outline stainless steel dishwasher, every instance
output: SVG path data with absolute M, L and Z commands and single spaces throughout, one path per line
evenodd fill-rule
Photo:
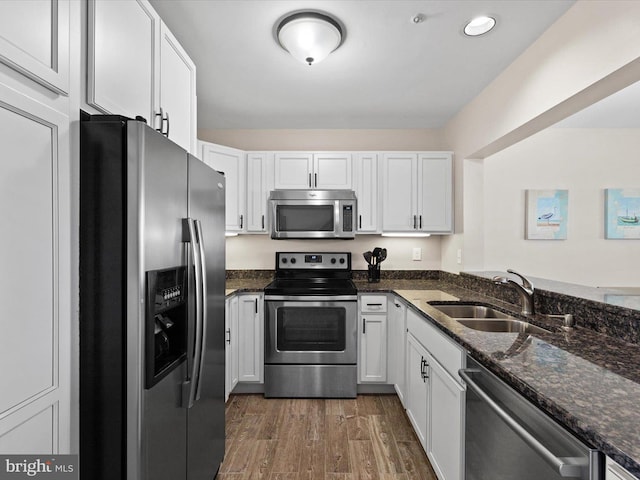
M 568 478 L 587 480 L 604 480 L 604 454 L 587 446 L 482 366 L 471 357 L 467 357 L 467 368 L 458 372 L 467 385 L 465 415 L 465 480 L 548 480 Z

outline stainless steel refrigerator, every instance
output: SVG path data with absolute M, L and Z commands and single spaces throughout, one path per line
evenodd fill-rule
M 80 472 L 81 479 L 174 480 L 209 480 L 215 477 L 224 456 L 224 283 L 225 279 L 224 210 L 224 177 L 142 122 L 122 117 L 84 114 L 81 123 L 80 204 Z

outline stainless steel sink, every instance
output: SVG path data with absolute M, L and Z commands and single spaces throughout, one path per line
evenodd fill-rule
M 551 333 L 548 330 L 518 319 L 510 315 L 487 306 L 467 304 L 450 304 L 446 305 L 430 305 L 434 308 L 451 317 L 464 326 L 476 330 L 488 332 L 521 333 Z
M 497 319 L 514 318 L 509 315 L 502 312 L 486 306 L 473 305 L 467 304 L 453 305 L 431 305 L 432 307 L 453 318 L 468 318 L 479 319 L 490 318 Z
M 550 333 L 550 331 L 532 324 L 520 320 L 507 318 L 501 319 L 473 318 L 461 318 L 456 320 L 457 322 L 469 328 L 476 330 L 488 332 L 522 333 Z

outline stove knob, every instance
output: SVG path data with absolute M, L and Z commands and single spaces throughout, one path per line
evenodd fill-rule
M 285 264 L 287 263 L 287 258 L 285 257 L 284 256 L 281 260 L 282 263 Z
M 294 264 L 296 263 L 296 259 L 295 258 L 291 258 L 291 263 Z
M 340 264 L 344 264 L 345 263 L 345 259 L 344 258 L 340 258 L 340 261 L 339 259 Z
M 331 263 L 334 264 L 336 263 L 336 259 L 335 258 L 331 258 Z

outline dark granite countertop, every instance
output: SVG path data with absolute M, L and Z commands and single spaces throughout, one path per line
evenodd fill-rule
M 626 342 L 580 327 L 567 331 L 561 328 L 559 322 L 554 323 L 540 315 L 523 317 L 513 310 L 513 305 L 460 287 L 442 280 L 424 280 L 382 279 L 380 283 L 368 283 L 364 280 L 355 280 L 359 293 L 394 293 L 405 299 L 408 305 L 468 351 L 473 357 L 540 408 L 592 446 L 599 449 L 640 478 L 640 346 Z M 550 329 L 552 333 L 539 334 L 499 333 L 482 332 L 467 328 L 434 308 L 428 302 L 442 302 L 460 301 L 489 304 L 530 322 Z M 227 287 L 245 291 L 260 291 L 269 281 L 264 279 L 228 280 Z

